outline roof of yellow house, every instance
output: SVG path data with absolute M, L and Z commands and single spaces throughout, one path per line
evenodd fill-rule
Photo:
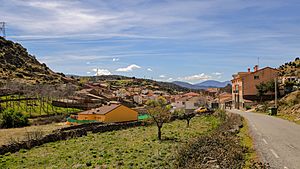
M 80 114 L 99 114 L 103 115 L 108 113 L 117 108 L 121 106 L 121 104 L 110 104 L 112 105 L 107 105 L 97 108 L 89 110 L 79 113 Z

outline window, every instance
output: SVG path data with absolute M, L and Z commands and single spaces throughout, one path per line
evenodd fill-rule
M 185 102 L 182 102 L 183 105 L 185 105 Z
M 259 76 L 255 75 L 257 76 L 254 76 L 254 79 L 259 79 Z

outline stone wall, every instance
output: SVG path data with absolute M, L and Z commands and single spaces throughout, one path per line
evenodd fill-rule
M 35 139 L 19 142 L 6 145 L 2 145 L 0 148 L 0 156 L 9 152 L 13 153 L 18 151 L 21 149 L 30 149 L 34 147 L 39 146 L 46 143 L 53 142 L 61 140 L 66 140 L 72 138 L 80 137 L 85 136 L 87 135 L 87 131 L 78 129 L 79 130 L 72 130 L 68 131 L 56 132 L 49 134 L 38 139 Z
M 150 125 L 150 123 L 146 123 L 138 121 L 137 122 L 119 123 L 113 123 L 109 124 L 97 123 L 85 124 L 74 126 L 72 126 L 56 130 L 52 133 L 47 135 L 40 138 L 34 139 L 29 140 L 16 143 L 12 143 L 7 145 L 2 145 L 0 148 L 0 155 L 7 154 L 5 153 L 11 152 L 9 153 L 14 153 L 20 150 L 21 149 L 30 149 L 34 147 L 39 146 L 46 143 L 58 141 L 63 140 L 67 140 L 73 138 L 85 136 L 87 135 L 87 132 L 97 133 L 100 132 L 105 132 L 118 130 L 130 128 L 130 127 L 145 126 Z

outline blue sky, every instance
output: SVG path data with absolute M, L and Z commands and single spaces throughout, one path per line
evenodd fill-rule
M 230 80 L 232 74 L 238 71 L 246 71 L 248 67 L 253 68 L 260 57 L 260 67 L 268 66 L 277 67 L 283 63 L 294 59 L 300 53 L 300 2 L 291 0 L 163 0 L 50 0 L 0 0 L 0 21 L 7 21 L 7 38 L 19 42 L 41 61 L 47 64 L 52 70 L 69 74 L 87 75 L 101 74 L 118 74 L 128 76 L 144 77 L 165 81 L 171 81 L 180 80 L 195 83 L 210 79 L 222 81 Z

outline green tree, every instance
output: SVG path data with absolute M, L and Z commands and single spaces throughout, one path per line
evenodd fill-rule
M 260 102 L 262 102 L 263 96 L 268 92 L 268 88 L 266 84 L 265 83 L 261 83 L 257 85 L 256 84 L 257 94 L 259 98 L 260 96 Z
M 187 129 L 190 125 L 190 123 L 191 119 L 195 117 L 197 115 L 193 112 L 188 112 L 182 109 L 178 109 L 180 110 L 176 110 L 175 109 L 174 114 L 180 118 L 178 119 L 181 119 L 186 120 L 187 124 Z
M 147 106 L 147 110 L 148 114 L 152 117 L 153 121 L 156 123 L 158 130 L 158 139 L 161 140 L 161 128 L 162 128 L 164 123 L 169 122 L 171 117 L 171 111 L 170 113 L 171 106 L 168 104 L 166 99 L 162 97 L 157 98 L 159 99 L 153 100 L 148 100 L 146 104 Z
M 258 85 L 256 85 L 257 92 L 258 92 L 257 94 L 260 98 L 261 96 L 261 101 L 262 103 L 262 99 L 264 95 L 268 92 L 274 92 L 275 90 L 275 82 L 276 81 L 272 80 L 270 81 L 269 81 L 265 83 L 263 83 L 263 82 Z M 279 87 L 277 84 L 277 91 L 279 91 Z

